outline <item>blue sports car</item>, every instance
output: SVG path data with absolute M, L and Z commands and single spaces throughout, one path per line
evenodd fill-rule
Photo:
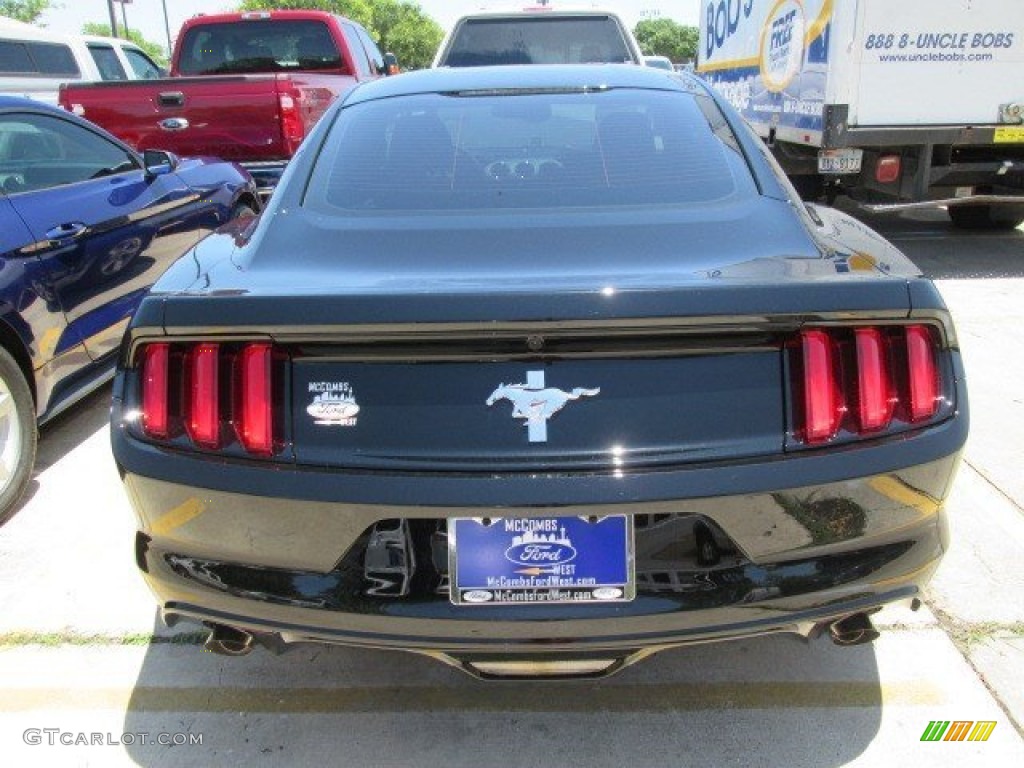
M 36 446 L 36 424 L 45 422 L 110 378 L 119 343 L 132 315 L 146 291 L 173 261 L 226 221 L 256 212 L 260 206 L 250 177 L 234 164 L 208 159 L 181 160 L 161 151 L 138 153 L 104 131 L 60 109 L 24 99 L 0 96 L 0 524 L 13 512 L 30 479 Z

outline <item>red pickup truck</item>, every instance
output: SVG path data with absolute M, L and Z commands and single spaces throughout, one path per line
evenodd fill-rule
M 197 16 L 185 22 L 177 38 L 168 79 L 147 82 L 71 83 L 61 86 L 59 98 L 62 107 L 99 125 L 136 147 L 162 148 L 180 155 L 214 156 L 239 162 L 252 173 L 263 195 L 269 193 L 302 140 L 333 100 L 363 81 L 397 71 L 393 55 L 383 55 L 365 30 L 354 21 L 325 12 L 311 11 L 266 11 Z

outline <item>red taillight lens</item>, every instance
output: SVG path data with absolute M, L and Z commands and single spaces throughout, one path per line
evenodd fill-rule
M 305 128 L 299 107 L 294 96 L 283 92 L 279 97 L 279 102 L 282 136 L 289 154 L 293 154 L 298 148 L 305 136 Z
M 806 330 L 801 333 L 803 362 L 804 424 L 804 436 L 807 443 L 819 443 L 835 437 L 843 414 L 835 366 L 835 351 L 832 339 L 827 332 L 820 330 Z
M 187 354 L 186 362 L 188 397 L 186 401 L 186 431 L 193 442 L 200 446 L 208 448 L 217 448 L 220 444 L 219 371 L 219 348 L 217 344 L 198 344 Z
M 166 441 L 183 448 L 188 444 L 205 449 L 239 453 L 239 447 L 249 455 L 270 457 L 284 449 L 283 397 L 283 367 L 288 357 L 269 342 L 230 343 L 196 342 L 159 342 L 145 345 L 140 351 L 140 374 L 141 432 L 149 438 Z
M 796 441 L 812 446 L 832 441 L 846 442 L 859 437 L 907 429 L 939 418 L 950 405 L 944 394 L 943 369 L 939 353 L 942 348 L 935 328 L 921 324 L 904 326 L 894 324 L 885 326 L 806 328 L 788 346 L 792 361 L 793 435 Z
M 909 372 L 909 417 L 912 422 L 919 422 L 930 418 L 936 414 L 939 403 L 939 388 L 938 373 L 934 354 L 932 336 L 927 326 L 913 325 L 906 328 L 907 361 Z
M 272 346 L 265 343 L 256 343 L 245 346 L 236 358 L 236 412 L 235 427 L 239 440 L 248 452 L 263 455 L 272 455 L 274 447 L 272 369 Z
M 901 159 L 899 155 L 886 155 L 879 158 L 876 164 L 875 171 L 875 178 L 878 183 L 883 184 L 888 184 L 896 182 L 900 178 L 901 172 Z
M 169 371 L 170 345 L 166 343 L 155 343 L 146 346 L 144 350 L 142 369 L 142 427 L 147 436 L 164 439 L 169 436 Z
M 895 408 L 896 398 L 889 367 L 887 340 L 880 328 L 857 328 L 855 332 L 858 390 L 857 394 L 859 427 L 861 432 L 871 432 L 883 429 L 889 425 Z

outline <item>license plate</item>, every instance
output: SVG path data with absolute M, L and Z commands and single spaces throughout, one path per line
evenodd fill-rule
M 462 605 L 621 602 L 635 599 L 632 517 L 616 515 L 597 519 L 578 517 L 506 518 L 455 518 L 448 521 L 450 597 L 453 604 Z
M 860 149 L 843 148 L 845 149 L 820 150 L 818 154 L 818 172 L 824 174 L 852 174 L 861 172 L 863 151 Z

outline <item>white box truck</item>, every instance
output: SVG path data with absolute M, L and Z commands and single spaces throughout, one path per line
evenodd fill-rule
M 767 142 L 798 190 L 808 198 L 845 193 L 863 206 L 878 211 L 945 205 L 954 223 L 967 228 L 1011 228 L 1024 222 L 1024 0 L 702 0 L 698 71 L 729 100 Z

